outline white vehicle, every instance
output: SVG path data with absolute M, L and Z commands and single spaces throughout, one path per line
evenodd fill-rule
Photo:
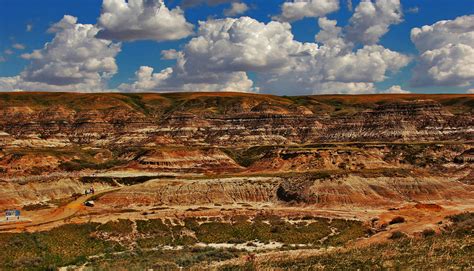
M 85 206 L 89 207 L 93 207 L 95 205 L 94 201 L 90 200 L 89 201 L 85 201 L 84 204 Z

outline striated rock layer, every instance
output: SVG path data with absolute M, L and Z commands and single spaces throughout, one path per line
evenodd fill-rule
M 305 177 L 280 177 L 228 178 L 193 180 L 155 180 L 107 194 L 100 198 L 99 202 L 104 205 L 115 208 L 130 208 L 146 206 L 150 207 L 163 205 L 168 206 L 176 206 L 209 205 L 216 204 L 229 205 L 247 202 L 256 202 L 278 204 L 313 204 L 319 207 L 342 207 L 347 206 L 372 207 L 391 206 L 407 202 L 419 202 L 457 201 L 465 199 L 474 199 L 474 187 L 457 181 L 453 178 L 419 177 L 408 176 L 404 177 L 363 177 L 354 175 L 320 179 L 315 180 Z
M 454 201 L 473 198 L 473 183 L 474 95 L 336 95 L 285 97 L 237 93 L 108 94 L 50 93 L 0 93 L 0 208 L 46 202 L 84 192 L 90 185 L 105 189 L 113 187 L 118 189 L 97 200 L 103 206 L 122 208 L 145 206 L 184 206 L 222 204 L 260 203 L 273 205 L 310 204 L 321 206 L 353 205 L 360 206 L 381 206 L 413 201 Z
M 221 146 L 241 146 L 283 144 L 303 144 L 319 142 L 375 141 L 433 141 L 470 140 L 474 139 L 473 95 L 394 95 L 318 96 L 285 97 L 232 93 L 134 94 L 75 94 L 53 93 L 5 93 L 0 95 L 0 146 L 21 146 L 45 147 L 78 145 L 99 146 L 147 146 L 168 145 Z

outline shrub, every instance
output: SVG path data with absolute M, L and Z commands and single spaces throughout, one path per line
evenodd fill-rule
M 393 232 L 391 236 L 388 238 L 393 240 L 395 239 L 399 239 L 407 237 L 408 236 L 404 233 L 400 231 L 397 231 Z
M 395 224 L 403 223 L 405 222 L 405 218 L 400 216 L 396 216 L 398 217 L 394 217 L 389 223 L 390 225 Z
M 23 207 L 23 210 L 28 211 L 34 211 L 38 210 L 47 209 L 51 207 L 48 204 L 38 203 L 37 204 L 33 204 L 27 205 Z
M 119 219 L 116 221 L 110 221 L 104 224 L 98 225 L 97 230 L 115 235 L 124 234 L 128 234 L 132 232 L 132 222 L 129 220 L 123 219 Z
M 460 214 L 450 216 L 448 217 L 452 222 L 457 223 L 465 221 L 474 219 L 474 213 L 465 212 Z
M 428 237 L 433 236 L 437 233 L 432 229 L 424 229 L 422 233 L 423 237 Z

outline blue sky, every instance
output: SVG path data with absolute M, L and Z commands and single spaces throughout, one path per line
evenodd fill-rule
M 31 63 L 31 59 L 23 59 L 21 55 L 43 47 L 55 37 L 55 33 L 48 33 L 47 30 L 54 24 L 60 21 L 65 14 L 77 17 L 77 23 L 96 25 L 101 14 L 102 0 L 47 0 L 43 1 L 31 0 L 0 0 L 1 5 L 0 14 L 0 57 L 0 77 L 12 77 L 18 75 Z M 474 0 L 401 0 L 402 19 L 397 23 L 390 24 L 388 32 L 381 36 L 377 44 L 385 48 L 412 58 L 410 62 L 395 71 L 386 71 L 384 80 L 373 80 L 374 90 L 385 90 L 396 84 L 406 91 L 425 93 L 450 92 L 465 92 L 474 87 L 469 76 L 464 83 L 443 83 L 417 86 L 410 83 L 417 64 L 417 58 L 420 53 L 410 39 L 410 32 L 413 28 L 432 25 L 441 20 L 454 20 L 461 16 L 474 14 Z M 196 35 L 199 21 L 224 18 L 224 10 L 229 9 L 231 2 L 215 5 L 203 4 L 182 8 L 187 22 L 194 25 L 193 34 L 176 40 L 154 40 L 145 38 L 132 41 L 114 40 L 113 42 L 120 43 L 121 49 L 115 56 L 117 69 L 107 81 L 108 88 L 115 89 L 123 83 L 131 84 L 136 80 L 135 73 L 143 66 L 152 67 L 155 73 L 175 65 L 176 59 L 162 59 L 161 54 L 163 50 L 175 49 L 180 52 Z M 268 23 L 281 13 L 283 1 L 253 0 L 241 0 L 249 8 L 245 12 L 232 17 L 248 16 L 261 23 Z M 315 43 L 315 36 L 320 30 L 317 16 L 290 21 L 294 41 L 301 42 Z M 343 27 L 351 23 L 351 19 L 360 1 L 352 0 L 353 9 L 349 11 L 346 0 L 341 0 L 338 10 L 321 16 L 331 20 L 336 20 L 338 26 Z M 251 68 L 244 71 L 252 81 L 259 82 L 260 72 Z M 171 10 L 182 5 L 181 0 L 165 1 L 166 6 Z M 361 48 L 366 44 L 355 44 L 353 51 Z M 278 94 L 290 94 L 293 92 L 282 90 Z M 261 87 L 261 92 L 273 92 Z M 469 40 L 467 46 L 474 47 Z M 31 28 L 27 32 L 27 26 Z

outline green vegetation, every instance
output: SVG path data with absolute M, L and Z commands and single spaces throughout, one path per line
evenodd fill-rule
M 159 244 L 186 245 L 197 242 L 212 243 L 245 243 L 251 241 L 258 241 L 266 243 L 273 241 L 280 242 L 284 244 L 304 244 L 317 246 L 326 245 L 335 245 L 342 244 L 348 241 L 365 235 L 365 229 L 360 222 L 347 220 L 334 220 L 330 221 L 329 219 L 308 217 L 304 220 L 297 223 L 291 223 L 274 216 L 267 216 L 261 215 L 252 219 L 248 217 L 240 217 L 234 218 L 229 222 L 225 222 L 218 220 L 208 221 L 201 223 L 194 219 L 186 218 L 184 226 L 178 225 L 174 225 L 169 221 L 155 220 L 137 221 L 137 228 L 139 233 L 144 233 L 146 237 L 139 240 L 140 246 L 145 247 L 155 246 Z M 321 240 L 331 234 L 331 227 L 336 233 L 322 242 Z
M 389 223 L 390 225 L 395 224 L 403 223 L 405 222 L 405 218 L 400 216 L 396 216 L 398 217 L 394 217 Z
M 454 158 L 449 158 L 444 155 L 437 154 L 437 152 L 441 150 L 445 151 L 449 150 L 455 152 L 462 152 L 463 148 L 462 143 L 453 143 L 443 144 L 442 148 L 439 144 L 433 143 L 420 143 L 400 144 L 396 144 L 392 143 L 386 145 L 390 147 L 391 151 L 385 155 L 384 160 L 390 162 L 394 160 L 400 158 L 400 162 L 403 163 L 408 164 L 419 167 L 435 167 L 448 162 Z
M 465 212 L 467 213 L 457 214 L 459 215 L 450 216 L 449 219 L 456 225 L 452 227 L 451 226 L 452 233 L 458 236 L 462 236 L 467 235 L 474 236 L 474 212 Z
M 111 160 L 101 163 L 94 162 L 76 159 L 73 160 L 65 162 L 62 162 L 59 166 L 60 170 L 71 171 L 79 171 L 85 169 L 92 169 L 96 170 L 109 169 L 118 165 L 123 164 L 123 162 L 115 160 Z
M 126 93 L 121 94 L 125 97 L 119 99 L 130 105 L 135 109 L 136 109 L 142 112 L 146 115 L 148 115 L 150 114 L 150 110 L 149 109 L 143 101 L 142 99 L 142 95 L 136 94 Z
M 125 164 L 127 161 L 121 159 L 112 152 L 107 149 L 82 148 L 75 146 L 77 147 L 51 148 L 9 148 L 4 154 L 9 160 L 11 164 L 18 163 L 18 160 L 24 158 L 29 159 L 41 157 L 46 161 L 50 161 L 49 163 L 39 164 L 23 170 L 31 175 L 39 175 L 45 172 L 51 172 L 55 170 L 72 171 L 78 171 L 86 169 L 90 169 L 99 170 L 108 169 Z
M 206 248 L 197 248 L 185 247 L 179 251 L 167 250 L 137 250 L 132 252 L 130 251 L 118 254 L 109 254 L 104 257 L 96 258 L 90 260 L 87 266 L 95 270 L 108 270 L 112 271 L 119 270 L 147 270 L 151 269 L 156 270 L 166 270 L 170 271 L 175 270 L 181 270 L 180 267 L 187 268 L 200 264 L 206 264 L 215 261 L 223 261 L 240 256 L 243 252 L 233 249 L 216 249 L 208 247 Z
M 116 243 L 102 240 L 92 237 L 91 233 L 96 230 L 97 224 L 90 223 L 81 225 L 71 224 L 62 226 L 46 232 L 11 234 L 0 234 L 0 265 L 0 269 L 4 270 L 15 269 L 25 269 L 26 267 L 30 270 L 52 270 L 60 266 L 70 265 L 84 263 L 86 260 L 86 256 L 117 251 L 123 249 Z
M 266 155 L 271 154 L 271 151 L 281 148 L 283 146 L 257 146 L 243 149 L 237 149 L 225 148 L 221 150 L 225 153 L 240 165 L 246 167 L 250 166 L 252 164 L 256 161 L 262 158 Z
M 32 204 L 24 206 L 23 207 L 22 209 L 26 211 L 32 211 L 46 209 L 50 208 L 50 205 L 48 204 L 38 203 L 36 204 Z
M 138 240 L 139 247 L 147 248 L 151 248 L 156 247 L 159 245 L 186 245 L 193 244 L 197 241 L 190 236 L 186 235 L 185 227 L 178 225 L 172 225 L 170 221 L 168 220 L 164 222 L 158 219 L 159 220 L 141 220 L 137 221 L 137 228 L 138 232 L 143 234 L 146 236 Z
M 104 224 L 99 225 L 97 228 L 98 231 L 104 232 L 115 235 L 124 235 L 132 233 L 132 221 L 124 219 L 120 219 L 116 221 L 110 221 Z
M 118 266 L 141 270 L 145 267 L 158 266 L 168 266 L 173 270 L 179 266 L 186 267 L 199 263 L 229 259 L 245 253 L 232 248 L 226 249 L 199 248 L 194 246 L 197 242 L 210 243 L 245 243 L 258 241 L 266 243 L 273 241 L 281 242 L 286 245 L 297 244 L 304 244 L 315 247 L 339 245 L 364 235 L 364 228 L 360 222 L 312 217 L 305 217 L 291 223 L 271 215 L 260 215 L 256 217 L 237 216 L 225 221 L 214 219 L 188 218 L 181 222 L 166 219 L 140 220 L 136 221 L 137 236 L 136 247 L 131 251 L 129 247 L 132 241 L 133 221 L 122 219 L 105 223 L 69 224 L 45 232 L 27 233 L 0 233 L 0 248 L 3 252 L 0 256 L 0 270 L 17 270 L 27 268 L 33 270 L 50 270 L 62 266 L 87 264 L 89 266 L 103 270 L 115 270 Z M 174 247 L 182 246 L 180 250 L 172 251 L 161 249 L 165 245 Z
M 102 177 L 86 176 L 80 178 L 81 182 L 86 183 L 104 183 L 112 185 L 116 185 L 116 183 L 118 183 L 124 185 L 131 185 L 143 183 L 149 180 L 153 179 L 164 178 L 163 176 L 143 176 L 121 177 Z M 170 178 L 174 176 L 166 176 L 166 178 Z
M 437 233 L 432 229 L 425 229 L 425 231 L 424 229 L 422 233 L 423 237 L 427 238 L 426 237 L 434 236 Z
M 89 269 L 100 270 L 142 270 L 151 268 L 159 270 L 177 270 L 215 261 L 222 261 L 248 254 L 246 252 L 233 249 L 216 249 L 208 247 L 192 247 L 195 242 L 217 243 L 222 242 L 250 242 L 256 240 L 264 242 L 277 241 L 287 244 L 317 243 L 324 237 L 335 231 L 334 236 L 330 236 L 318 245 L 327 246 L 339 246 L 364 235 L 364 228 L 360 222 L 309 217 L 304 217 L 290 223 L 272 215 L 260 215 L 253 218 L 237 216 L 226 222 L 215 219 L 188 218 L 184 220 L 184 224 L 169 220 L 137 220 L 137 230 L 140 237 L 136 248 L 131 250 L 108 238 L 112 237 L 129 236 L 132 232 L 132 222 L 128 220 L 113 221 L 103 224 L 94 223 L 65 225 L 46 232 L 28 233 L 0 233 L 0 269 L 5 270 L 53 270 L 61 266 L 86 264 Z M 224 270 L 280 269 L 287 270 L 312 270 L 316 267 L 326 269 L 362 270 L 373 269 L 417 269 L 428 270 L 442 266 L 449 269 L 469 269 L 474 261 L 474 213 L 465 213 L 449 217 L 452 222 L 442 234 L 429 233 L 420 238 L 408 238 L 403 232 L 393 232 L 388 243 L 371 245 L 367 247 L 346 249 L 342 248 L 320 255 L 286 261 L 284 257 L 276 261 L 259 262 L 258 266 L 249 261 L 243 266 L 224 266 Z M 180 250 L 167 250 L 159 249 L 160 245 L 183 246 Z
M 465 212 L 463 213 L 447 217 L 451 220 L 451 221 L 457 224 L 457 228 L 459 227 L 460 223 L 471 222 L 473 222 L 474 220 L 474 213 L 472 212 Z
M 191 110 L 213 108 L 214 112 L 222 113 L 231 112 L 239 105 L 251 101 L 263 102 L 284 108 L 294 108 L 298 106 L 304 106 L 315 112 L 329 112 L 339 107 L 356 111 L 360 111 L 393 101 L 433 100 L 448 108 L 453 113 L 467 113 L 472 112 L 474 100 L 471 96 L 464 94 L 456 94 L 452 95 L 440 94 L 425 95 L 421 94 L 399 95 L 338 95 L 288 96 L 258 95 L 242 93 L 191 93 L 137 94 L 113 93 L 109 94 L 49 93 L 1 93 L 0 98 L 0 106 L 17 106 L 40 107 L 63 106 L 74 110 L 122 108 L 131 107 L 146 114 L 154 111 L 159 107 L 168 107 L 168 112 L 189 108 Z
M 440 269 L 453 270 L 470 270 L 474 261 L 474 212 L 449 217 L 453 224 L 447 227 L 442 234 L 436 234 L 431 230 L 421 238 L 408 238 L 403 232 L 393 232 L 389 242 L 371 245 L 360 248 L 343 248 L 318 255 L 291 261 L 282 258 L 277 261 L 269 261 L 259 264 L 257 269 L 300 270 L 403 270 L 436 270 Z M 241 270 L 243 266 L 225 266 L 221 270 Z
M 474 260 L 472 248 L 472 238 L 470 239 L 471 244 L 466 246 L 466 241 L 443 236 L 438 238 L 433 238 L 421 240 L 412 240 L 408 238 L 402 238 L 389 243 L 370 246 L 369 248 L 355 249 L 347 251 L 337 251 L 298 261 L 273 263 L 270 263 L 270 268 L 276 268 L 286 270 L 311 270 L 316 266 L 326 267 L 323 269 L 340 270 L 435 270 L 441 267 L 447 269 L 469 269 Z
M 390 239 L 397 239 L 406 238 L 407 236 L 406 234 L 400 231 L 396 231 L 394 232 L 393 232 L 389 238 Z

